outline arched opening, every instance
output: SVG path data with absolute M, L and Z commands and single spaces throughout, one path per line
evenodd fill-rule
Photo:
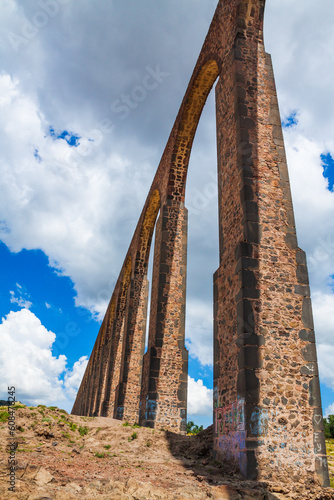
M 202 113 L 191 152 L 185 197 L 185 205 L 188 210 L 188 242 L 187 275 L 186 334 L 186 346 L 189 352 L 188 376 L 188 422 L 192 421 L 197 425 L 206 427 L 212 424 L 213 388 L 213 275 L 219 265 L 218 196 L 217 173 L 216 134 L 215 109 L 215 93 L 211 91 Z
M 109 349 L 108 349 L 111 337 L 113 327 L 113 323 L 115 319 L 115 295 L 113 295 L 110 301 L 105 317 L 105 326 L 103 330 L 101 346 L 101 358 L 98 389 L 96 400 L 94 415 L 100 415 L 101 413 L 104 396 L 106 388 L 108 359 Z
M 219 264 L 218 217 L 217 156 L 215 121 L 215 104 L 214 93 L 210 92 L 219 74 L 219 68 L 216 60 L 209 60 L 202 67 L 190 90 L 183 112 L 174 149 L 168 187 L 168 198 L 177 202 L 185 202 L 188 167 L 191 155 L 191 172 L 187 190 L 187 197 L 185 205 L 188 209 L 188 242 L 187 275 L 186 334 L 186 346 L 189 351 L 188 380 L 188 420 L 206 426 L 212 424 L 213 389 L 213 275 Z M 199 125 L 194 146 L 193 142 L 198 125 Z M 209 94 L 211 95 L 203 112 Z
M 219 74 L 219 68 L 216 60 L 210 60 L 204 64 L 190 90 L 189 95 L 185 104 L 175 143 L 174 151 L 170 173 L 168 187 L 168 198 L 181 201 L 184 201 L 188 165 L 192 146 L 197 127 L 206 101 L 214 83 Z
M 115 318 L 111 332 L 110 353 L 107 354 L 109 358 L 107 362 L 107 378 L 104 403 L 102 413 L 105 416 L 112 416 L 114 412 L 114 406 L 116 390 L 119 382 L 119 374 L 122 358 L 122 349 L 124 336 L 126 307 L 129 287 L 131 278 L 132 266 L 132 261 L 131 256 L 128 256 L 123 267 L 122 274 L 122 279 L 116 305 Z
M 155 247 L 155 226 L 154 228 L 149 255 L 147 271 L 148 287 L 148 299 L 147 316 L 145 336 L 145 342 L 144 353 L 146 353 L 148 348 L 149 328 L 149 321 L 151 309 L 152 288 L 153 274 L 154 249 Z M 159 215 L 158 212 L 157 219 Z
M 147 352 L 149 329 L 150 307 L 151 302 L 152 286 L 153 265 L 155 238 L 155 228 L 160 208 L 161 201 L 159 192 L 156 188 L 151 196 L 146 211 L 141 233 L 141 252 L 144 256 L 145 268 L 145 276 L 148 281 L 147 286 L 148 287 L 147 294 L 147 306 L 145 330 L 144 349 L 144 353 Z
M 133 422 L 137 421 L 138 409 L 144 350 L 147 315 L 148 288 L 147 271 L 150 248 L 156 219 L 160 206 L 160 194 L 158 190 L 154 190 L 147 204 L 145 213 L 140 232 L 138 244 L 136 250 L 135 265 L 132 273 L 129 293 L 127 295 L 127 308 L 123 327 L 124 331 L 124 335 L 122 348 L 119 381 L 116 391 L 114 413 L 114 418 L 121 419 L 125 419 Z

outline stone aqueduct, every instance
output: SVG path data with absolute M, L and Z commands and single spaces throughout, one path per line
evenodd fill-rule
M 216 460 L 233 460 L 248 478 L 283 480 L 296 477 L 300 481 L 315 478 L 324 486 L 329 484 L 311 303 L 305 254 L 298 246 L 281 125 L 271 59 L 264 49 L 263 32 L 264 0 L 220 0 L 146 201 L 95 344 L 73 408 L 72 414 L 108 416 L 181 433 L 186 430 L 187 380 L 188 353 L 185 347 L 186 268 L 187 250 L 187 210 L 184 205 L 187 170 L 193 141 L 204 104 L 215 81 L 217 131 L 220 263 L 214 277 L 214 452 Z M 154 228 L 155 238 L 148 349 L 144 355 L 148 295 L 147 267 Z

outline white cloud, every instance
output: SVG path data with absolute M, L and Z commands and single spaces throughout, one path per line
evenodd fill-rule
M 88 363 L 88 359 L 87 356 L 82 356 L 78 361 L 74 363 L 72 370 L 66 373 L 64 379 L 65 388 L 68 396 L 74 400 L 76 396 L 79 387 Z
M 334 309 L 334 294 L 328 293 L 324 293 L 321 291 L 317 291 L 312 294 L 314 315 L 315 328 L 317 336 L 317 341 L 321 344 L 328 344 L 328 345 L 333 343 L 334 321 L 334 317 L 333 313 Z
M 32 303 L 26 299 L 25 299 L 22 297 L 16 297 L 14 291 L 10 291 L 11 299 L 10 297 L 10 302 L 12 303 L 16 303 L 19 307 L 29 309 L 32 305 Z
M 333 363 L 334 355 L 334 346 L 327 344 L 318 344 L 317 349 L 318 356 L 319 362 L 319 366 L 320 376 L 323 382 L 327 384 L 334 391 L 334 367 Z
M 213 365 L 213 336 L 212 321 L 213 313 L 211 304 L 196 300 L 187 301 L 186 316 L 186 345 L 189 351 L 189 355 L 199 360 L 202 365 Z
M 54 333 L 46 329 L 32 312 L 26 309 L 22 309 L 17 312 L 10 312 L 2 321 L 0 328 L 0 340 L 1 344 L 0 359 L 0 382 L 1 399 L 7 399 L 7 386 L 14 386 L 16 390 L 16 399 L 33 405 L 42 404 L 55 404 L 64 408 L 68 411 L 71 409 L 76 390 L 83 374 L 88 358 L 82 357 L 74 365 L 72 370 L 66 369 L 66 356 L 53 357 L 51 349 L 56 337 Z
M 324 416 L 327 417 L 330 415 L 334 415 L 334 403 L 330 405 L 326 408 L 326 409 L 324 413 Z
M 143 165 L 141 179 L 126 158 L 112 153 L 108 158 L 97 147 L 90 158 L 79 157 L 80 163 L 73 155 L 82 150 L 83 145 L 72 149 L 65 140 L 54 140 L 45 134 L 49 127 L 39 109 L 38 103 L 21 92 L 20 85 L 4 74 L 0 79 L 7 100 L 1 105 L 5 118 L 2 125 L 7 147 L 3 147 L 1 168 L 3 177 L 1 193 L 0 211 L 2 219 L 6 221 L 1 238 L 12 250 L 40 248 L 49 256 L 50 262 L 73 280 L 78 294 L 77 303 L 99 312 L 104 312 L 107 301 L 110 297 L 122 258 L 118 247 L 124 246 L 123 237 L 129 242 L 129 236 L 135 225 L 133 220 L 129 220 L 129 212 L 147 179 Z M 124 210 L 115 221 L 112 216 L 117 212 L 117 207 Z M 42 160 L 38 162 L 34 156 L 36 149 Z M 131 170 L 132 182 L 129 187 L 128 179 Z M 116 227 L 122 220 L 123 231 Z M 109 280 L 104 269 L 109 269 Z
M 201 379 L 197 381 L 189 376 L 188 379 L 188 414 L 192 416 L 211 416 L 213 409 L 213 390 L 206 387 Z
M 19 296 L 16 296 L 14 291 L 10 291 L 10 302 L 17 305 L 22 308 L 29 309 L 32 305 L 32 303 L 28 300 L 29 296 L 29 295 L 23 288 L 20 284 L 16 283 L 16 292 Z

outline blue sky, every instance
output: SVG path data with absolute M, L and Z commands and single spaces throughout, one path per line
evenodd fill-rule
M 217 0 L 193 0 L 191 11 L 186 0 L 157 4 L 151 0 L 117 2 L 59 2 L 53 16 L 45 13 L 46 26 L 36 25 L 40 8 L 33 0 L 8 0 L 2 8 L 0 24 L 0 128 L 0 213 L 1 311 L 0 398 L 5 396 L 5 388 L 9 380 L 17 385 L 19 398 L 34 403 L 58 404 L 70 411 L 79 384 L 141 210 L 216 6 Z M 334 104 L 330 98 L 334 76 L 333 51 L 334 38 L 330 15 L 323 16 L 323 12 L 334 13 L 332 0 L 273 0 L 267 0 L 265 27 L 266 50 L 272 54 L 285 139 L 299 244 L 307 253 L 316 330 L 324 409 L 334 414 L 334 216 Z M 215 120 L 214 96 L 212 91 L 202 116 L 191 157 L 186 202 L 189 212 L 187 304 L 187 346 L 190 352 L 189 417 L 197 423 L 209 424 L 211 420 L 212 390 L 212 276 L 218 266 L 218 243 Z M 147 77 L 156 84 L 137 102 L 133 97 Z M 132 96 L 132 106 L 122 113 L 115 111 L 126 95 Z

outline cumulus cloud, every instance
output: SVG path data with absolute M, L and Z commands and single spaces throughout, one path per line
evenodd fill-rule
M 334 390 L 334 368 L 333 364 L 334 354 L 334 346 L 326 344 L 318 344 L 317 348 L 319 363 L 320 376 L 324 383 Z
M 96 147 L 91 158 L 86 158 L 82 151 L 84 147 L 82 143 L 76 148 L 71 147 L 65 139 L 56 140 L 46 133 L 50 126 L 40 112 L 38 103 L 23 93 L 18 82 L 3 74 L 0 78 L 4 99 L 0 105 L 6 117 L 2 124 L 7 146 L 3 148 L 1 166 L 3 178 L 0 207 L 3 221 L 1 239 L 13 250 L 41 248 L 49 257 L 51 265 L 57 267 L 61 273 L 71 277 L 78 293 L 77 303 L 98 312 L 104 311 L 122 260 L 119 250 L 130 238 L 127 233 L 131 233 L 135 225 L 129 214 L 133 205 L 147 178 L 145 174 L 145 165 L 141 166 L 141 178 L 138 169 L 118 154 L 111 154 L 108 158 Z M 112 216 L 117 212 L 117 207 L 125 209 L 115 221 Z M 132 184 L 126 188 L 131 170 Z M 109 269 L 109 281 L 106 277 L 105 269 Z M 122 220 L 122 229 L 117 228 Z
M 210 303 L 209 304 L 201 301 L 188 301 L 187 304 L 186 331 L 186 345 L 189 351 L 190 356 L 199 360 L 202 365 L 212 365 L 213 361 L 213 347 L 212 314 L 212 307 Z
M 55 340 L 56 336 L 53 332 L 46 329 L 35 315 L 26 308 L 16 312 L 10 312 L 2 321 L 0 328 L 1 349 L 0 354 L 0 382 L 1 399 L 6 399 L 8 387 L 14 386 L 16 390 L 16 398 L 23 402 L 34 405 L 41 404 L 56 404 L 70 411 L 75 395 L 88 359 L 82 356 L 74 365 L 72 371 L 66 368 L 66 358 L 63 354 L 57 357 L 52 355 L 52 346 Z
M 334 403 L 332 404 L 326 408 L 325 413 L 324 411 L 324 416 L 327 417 L 330 415 L 334 415 Z
M 320 291 L 317 291 L 312 294 L 314 314 L 314 318 L 315 326 L 317 337 L 317 341 L 321 344 L 331 344 L 333 340 L 334 324 L 334 318 L 333 314 L 334 308 L 334 294 L 330 293 L 324 293 Z
M 66 373 L 64 379 L 64 384 L 67 395 L 74 401 L 75 398 L 86 368 L 87 366 L 88 360 L 87 356 L 82 356 L 78 361 L 74 363 L 72 370 Z
M 188 414 L 192 416 L 202 416 L 206 417 L 211 416 L 213 410 L 212 407 L 213 390 L 206 387 L 201 379 L 196 380 L 188 376 Z

